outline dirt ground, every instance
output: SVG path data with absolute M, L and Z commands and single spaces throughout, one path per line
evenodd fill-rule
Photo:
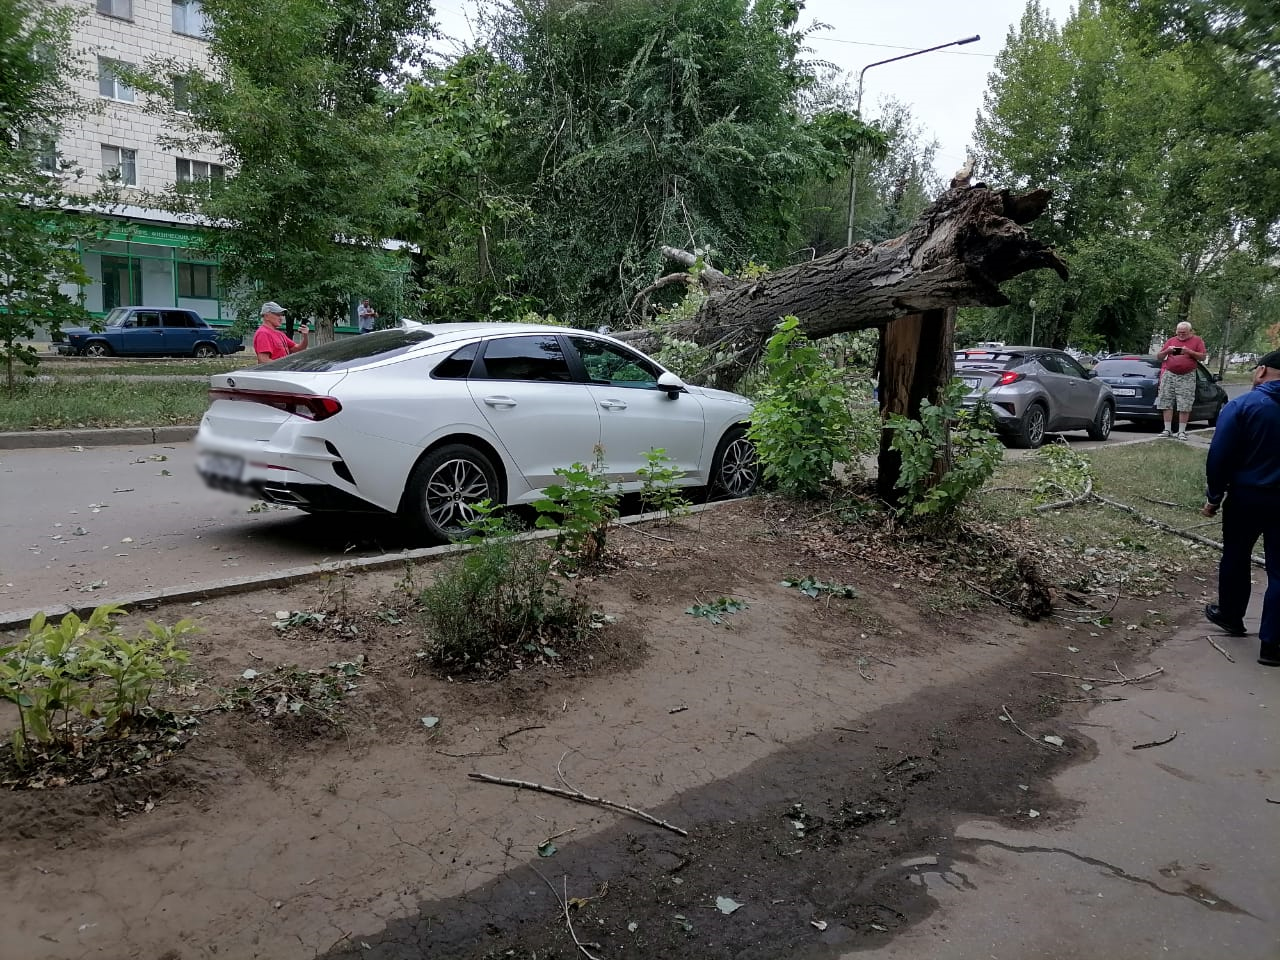
M 613 568 L 579 584 L 594 608 L 616 617 L 590 649 L 556 663 L 533 662 L 499 680 L 477 681 L 435 675 L 418 656 L 422 631 L 406 608 L 406 593 L 430 579 L 432 568 L 330 581 L 146 613 L 165 622 L 194 615 L 205 628 L 192 644 L 192 677 L 167 702 L 211 706 L 250 669 L 265 677 L 278 665 L 361 664 L 339 716 L 210 711 L 186 750 L 164 765 L 91 784 L 0 793 L 0 958 L 42 958 L 551 958 L 598 957 L 819 958 L 884 942 L 929 914 L 933 902 L 909 874 L 912 856 L 950 857 L 954 823 L 977 816 L 1012 825 L 1074 816 L 1046 783 L 1052 772 L 1092 755 L 1092 741 L 1076 733 L 1060 749 L 1036 740 L 1054 715 L 1082 716 L 1091 696 L 1078 681 L 1035 672 L 1116 678 L 1192 607 L 1167 594 L 1154 618 L 1149 597 L 1119 598 L 1107 626 L 1021 619 L 981 594 L 1005 591 L 984 563 L 919 554 L 905 567 L 878 547 L 791 516 L 777 500 L 726 505 L 672 525 L 612 532 Z M 561 786 L 645 810 L 688 836 L 613 810 L 468 778 L 470 772 Z M 748 605 L 718 626 L 685 610 L 722 596 Z M 856 588 L 856 597 L 808 596 L 780 581 L 803 577 Z M 328 611 L 327 626 L 274 628 L 277 611 Z M 1199 590 L 1190 569 L 1168 585 Z

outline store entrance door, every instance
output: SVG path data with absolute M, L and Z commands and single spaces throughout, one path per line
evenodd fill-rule
M 111 256 L 103 254 L 101 258 L 103 285 L 103 312 L 119 307 L 141 304 L 142 277 L 140 261 L 132 258 Z

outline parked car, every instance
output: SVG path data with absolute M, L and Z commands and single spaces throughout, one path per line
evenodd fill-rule
M 1154 407 L 1157 393 L 1161 363 L 1154 355 L 1129 354 L 1116 356 L 1100 361 L 1093 371 L 1099 379 L 1110 386 L 1116 401 L 1116 418 L 1125 420 L 1157 423 L 1163 420 L 1162 412 Z M 1191 414 L 1191 422 L 1207 421 L 1210 426 L 1216 425 L 1219 414 L 1230 398 L 1219 384 L 1219 377 L 1210 373 L 1202 364 L 1197 364 L 1195 401 Z
M 989 402 L 1001 439 L 1009 446 L 1035 448 L 1042 444 L 1046 433 L 1084 429 L 1095 440 L 1107 440 L 1114 422 L 1115 402 L 1110 388 L 1063 351 L 1040 347 L 1007 346 L 999 349 L 968 349 L 955 353 L 956 376 L 970 389 L 963 403 L 972 408 L 981 398 Z
M 66 328 L 55 336 L 54 347 L 60 354 L 99 357 L 114 356 L 177 356 L 207 358 L 244 351 L 242 338 L 228 335 L 209 325 L 196 311 L 164 307 L 129 306 L 115 308 L 105 316 L 102 330 L 96 331 L 83 327 Z
M 319 346 L 253 368 L 211 376 L 210 404 L 197 433 L 198 471 L 208 486 L 306 510 L 372 510 L 398 513 L 425 538 L 437 542 L 468 536 L 476 517 L 472 505 L 484 499 L 507 504 L 530 503 L 559 478 L 554 469 L 592 461 L 601 447 L 609 476 L 626 491 L 638 490 L 646 452 L 659 447 L 680 471 L 679 486 L 710 486 L 718 494 L 737 498 L 752 493 L 758 480 L 754 447 L 746 435 L 753 404 L 737 394 L 686 384 L 651 359 L 610 337 L 586 331 L 530 324 L 458 323 L 396 327 Z

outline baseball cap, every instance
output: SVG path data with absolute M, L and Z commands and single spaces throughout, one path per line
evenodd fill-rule
M 1280 350 L 1276 350 L 1263 355 L 1257 362 L 1256 366 L 1262 366 L 1280 370 Z
M 269 301 L 262 304 L 260 315 L 275 314 L 284 314 L 287 309 L 273 301 Z

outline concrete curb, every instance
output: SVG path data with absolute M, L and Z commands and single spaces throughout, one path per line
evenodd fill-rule
M 0 432 L 0 449 L 28 449 L 73 446 L 98 446 L 184 442 L 193 439 L 198 429 L 198 425 L 175 425 L 171 426 L 149 427 Z
M 23 610 L 0 612 L 0 632 L 26 629 L 35 613 L 44 612 L 49 619 L 57 619 L 71 612 L 86 618 L 96 607 L 106 604 L 116 604 L 131 610 L 135 607 L 149 608 L 160 604 L 187 603 L 293 585 L 337 574 L 370 572 L 397 568 L 406 564 L 472 549 L 468 544 L 449 544 L 403 551 L 396 554 L 351 559 L 297 567 L 269 573 L 224 579 L 178 587 L 161 588 L 118 596 L 86 595 L 84 601 L 71 604 L 61 603 Z M 662 512 L 652 512 L 618 519 L 617 524 L 626 525 L 662 518 Z M 691 515 L 706 512 L 724 504 L 738 502 L 731 500 L 695 505 L 690 508 Z M 543 539 L 557 535 L 553 529 L 523 533 L 519 539 Z

